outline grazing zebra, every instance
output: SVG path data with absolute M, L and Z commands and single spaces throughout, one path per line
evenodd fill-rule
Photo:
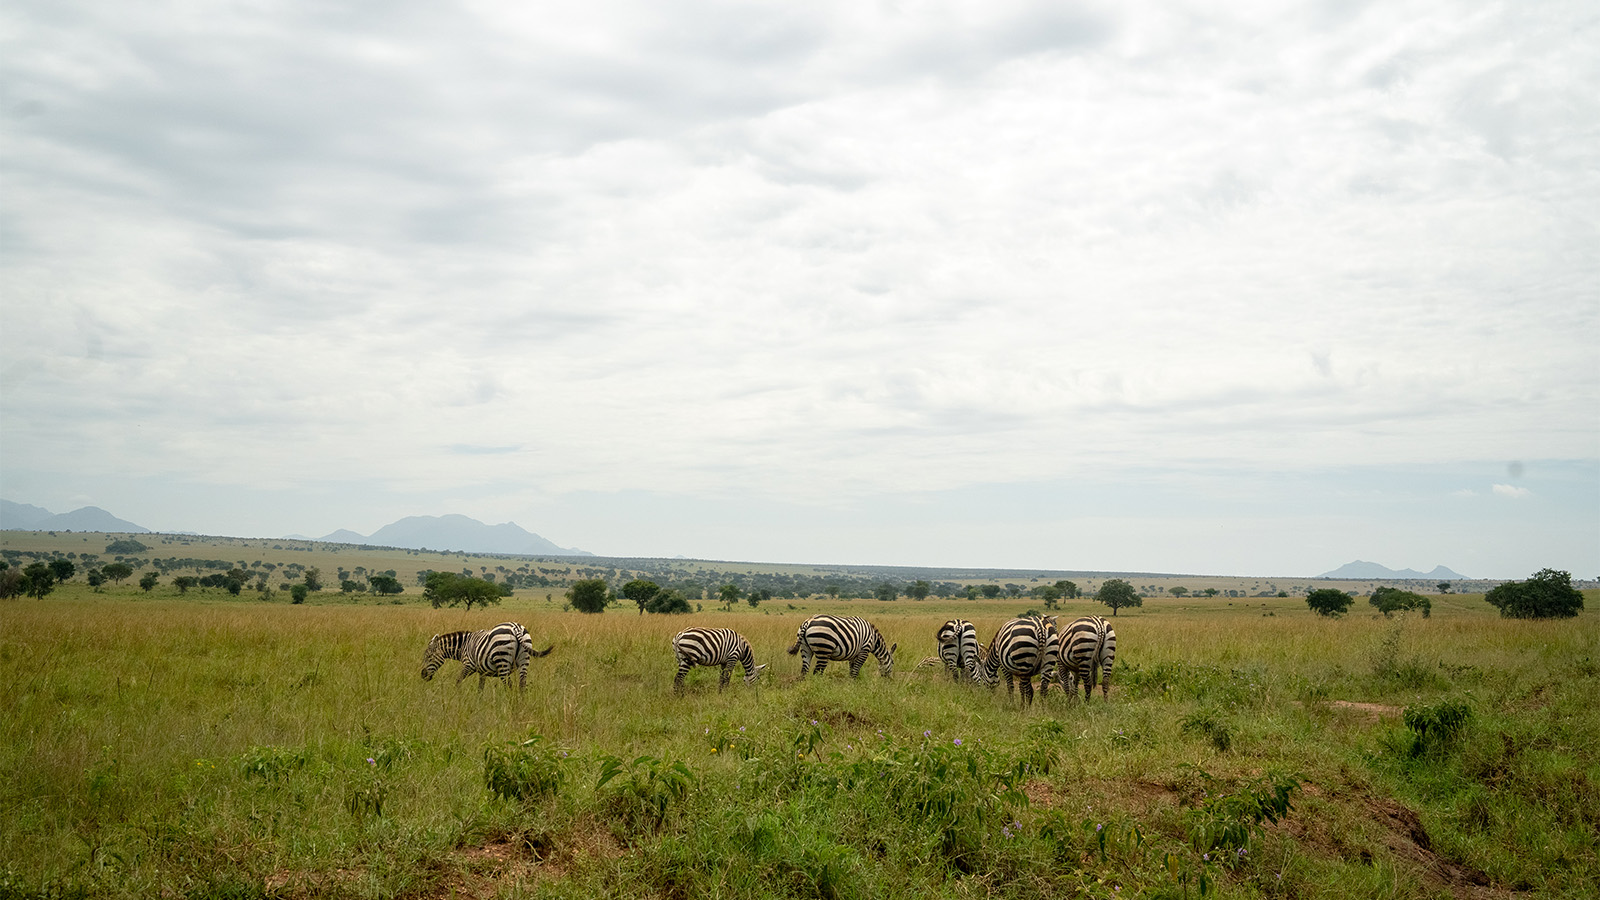
M 936 640 L 940 659 L 954 680 L 961 681 L 964 673 L 969 673 L 979 654 L 979 646 L 975 628 L 971 622 L 957 619 L 945 622 L 936 633 Z
M 745 673 L 744 682 L 751 685 L 767 664 L 755 665 L 752 649 L 745 638 L 731 629 L 694 627 L 683 630 L 673 638 L 673 649 L 678 665 L 674 686 L 675 693 L 683 693 L 685 677 L 690 668 L 697 665 L 721 667 L 719 692 L 727 687 L 736 664 L 742 664 Z
M 1059 637 L 1059 657 L 1057 667 L 1057 679 L 1071 696 L 1076 697 L 1076 681 L 1081 681 L 1085 692 L 1085 703 L 1090 699 L 1095 681 L 1098 675 L 1104 700 L 1109 701 L 1109 683 L 1113 667 L 1116 640 L 1114 631 L 1109 621 L 1097 616 L 1082 617 L 1069 624 Z
M 805 676 L 814 658 L 814 674 L 821 675 L 827 663 L 833 660 L 849 660 L 851 678 L 857 677 L 868 655 L 878 657 L 880 674 L 888 678 L 892 673 L 894 653 L 898 645 L 888 646 L 879 631 L 863 618 L 850 616 L 816 615 L 802 622 L 797 631 L 796 641 L 786 652 L 791 655 L 801 652 L 802 659 L 801 677 Z
M 1057 637 L 1054 617 L 1029 616 L 1010 620 L 1001 627 L 983 657 L 974 661 L 968 671 L 974 680 L 990 687 L 998 685 L 1000 673 L 1004 674 L 1009 698 L 1015 680 L 1020 682 L 1019 689 L 1024 706 L 1031 705 L 1033 697 L 1032 677 L 1041 675 L 1040 694 L 1047 692 L 1048 674 L 1057 666 Z
M 421 676 L 424 681 L 430 680 L 445 661 L 455 659 L 463 662 L 463 669 L 456 681 L 457 685 L 473 672 L 478 672 L 480 692 L 488 676 L 508 679 L 514 670 L 519 674 L 519 689 L 524 689 L 529 660 L 534 657 L 543 657 L 551 652 L 553 645 L 542 651 L 534 651 L 531 637 L 519 623 L 506 622 L 485 630 L 452 632 L 433 636 L 425 651 Z

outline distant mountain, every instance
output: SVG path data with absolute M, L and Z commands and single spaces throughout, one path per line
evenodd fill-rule
M 57 514 L 36 506 L 0 499 L 0 529 L 7 530 L 134 533 L 150 533 L 150 529 L 121 519 L 98 507 L 85 507 L 63 514 Z
M 1428 573 L 1424 573 L 1411 569 L 1393 570 L 1376 563 L 1357 560 L 1316 577 L 1320 578 L 1366 580 L 1398 580 L 1411 579 L 1441 581 L 1467 580 L 1466 576 L 1461 575 L 1443 566 L 1438 566 Z
M 337 531 L 319 540 L 346 543 L 355 543 L 406 548 L 518 555 L 563 555 L 594 556 L 587 551 L 564 548 L 513 523 L 490 526 L 464 515 L 407 517 L 380 528 L 368 538 L 348 530 Z

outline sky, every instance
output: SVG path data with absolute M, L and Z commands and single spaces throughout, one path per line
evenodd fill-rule
M 154 530 L 245 536 L 371 532 L 403 516 L 459 513 L 603 555 L 792 562 L 1311 576 L 1356 559 L 1478 578 L 1523 578 L 1546 566 L 1600 578 L 1600 12 L 1591 2 L 811 2 L 94 2 L 11 0 L 0 22 L 0 496 L 62 513 L 89 504 Z

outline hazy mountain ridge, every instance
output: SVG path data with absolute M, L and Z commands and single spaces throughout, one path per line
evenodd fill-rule
M 1357 560 L 1315 577 L 1335 579 L 1398 580 L 1412 579 L 1442 581 L 1472 580 L 1441 565 L 1426 573 L 1419 572 L 1413 569 L 1393 570 L 1379 564 L 1361 560 Z
M 128 533 L 150 533 L 150 529 L 119 518 L 101 508 L 90 506 L 83 507 L 67 513 L 58 514 L 39 507 L 0 499 L 0 529 L 9 530 L 44 531 L 70 531 Z
M 594 556 L 589 551 L 561 547 L 541 536 L 509 522 L 491 526 L 466 516 L 453 514 L 442 516 L 416 516 L 404 518 L 381 528 L 368 537 L 348 529 L 340 529 L 320 538 L 289 535 L 285 538 L 418 549 L 516 555 L 545 556 L 553 555 Z M 101 532 L 112 533 L 153 533 L 151 529 L 121 519 L 98 507 L 85 507 L 62 515 L 36 506 L 0 499 L 0 530 Z

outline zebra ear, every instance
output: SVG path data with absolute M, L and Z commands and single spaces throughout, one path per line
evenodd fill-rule
M 889 656 L 892 658 L 898 647 L 898 643 L 897 642 L 891 646 L 889 650 Z

